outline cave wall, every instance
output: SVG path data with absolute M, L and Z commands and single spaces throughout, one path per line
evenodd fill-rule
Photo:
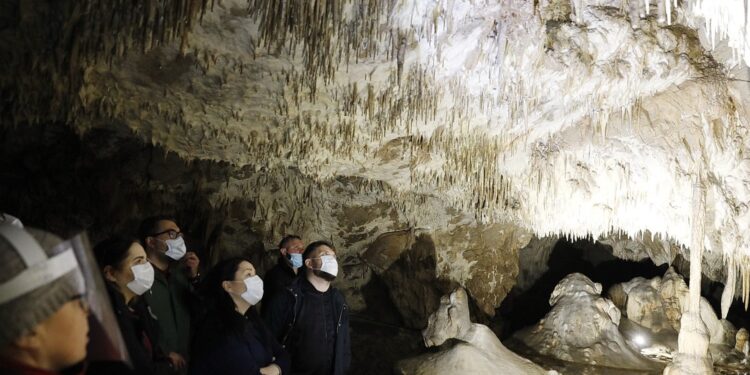
M 264 171 L 249 167 L 237 168 L 225 163 L 209 161 L 186 161 L 158 146 L 145 144 L 136 136 L 123 129 L 97 129 L 81 134 L 62 124 L 5 127 L 0 148 L 0 168 L 4 183 L 0 185 L 0 210 L 17 215 L 28 225 L 47 228 L 66 237 L 86 229 L 94 242 L 112 233 L 134 234 L 140 220 L 146 216 L 163 213 L 173 214 L 186 234 L 190 249 L 197 252 L 207 266 L 228 256 L 249 256 L 262 273 L 276 262 L 276 242 L 285 234 L 295 233 L 310 241 L 317 239 L 330 239 L 339 249 L 343 275 L 338 282 L 353 309 L 361 311 L 368 308 L 361 290 L 370 282 L 373 268 L 381 276 L 405 323 L 410 327 L 421 328 L 443 294 L 457 284 L 465 286 L 481 311 L 490 315 L 513 285 L 517 271 L 517 250 L 528 242 L 531 234 L 511 224 L 478 225 L 472 219 L 446 207 L 437 199 L 425 198 L 423 209 L 414 214 L 383 199 L 385 186 L 351 178 L 334 179 L 322 184 L 309 180 L 293 169 Z M 429 216 L 432 228 L 415 228 L 408 223 L 415 214 L 418 218 Z M 398 243 L 379 240 L 393 233 L 409 233 L 409 239 Z M 383 267 L 369 256 L 395 257 Z

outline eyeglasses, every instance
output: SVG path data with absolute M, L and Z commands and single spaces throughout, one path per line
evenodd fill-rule
M 179 237 L 182 237 L 182 232 L 171 229 L 169 229 L 164 231 L 150 235 L 151 237 L 155 237 L 159 236 L 163 234 L 168 234 L 169 239 L 175 239 Z
M 316 257 L 311 257 L 307 259 L 320 259 L 324 256 L 328 256 L 334 258 L 332 259 L 337 259 L 337 258 L 336 254 L 321 254 L 320 256 Z

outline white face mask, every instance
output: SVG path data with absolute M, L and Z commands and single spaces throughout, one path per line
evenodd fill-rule
M 165 254 L 167 256 L 174 260 L 179 260 L 187 253 L 186 245 L 182 237 L 177 237 L 177 238 L 164 241 L 167 244 L 168 248 Z
M 246 287 L 246 291 L 240 295 L 245 301 L 251 305 L 256 305 L 262 299 L 263 295 L 263 282 L 261 278 L 257 276 L 252 276 L 244 280 L 244 283 Z
M 150 263 L 146 262 L 147 263 L 130 266 L 134 276 L 134 280 L 133 280 L 126 285 L 131 291 L 137 295 L 141 295 L 152 287 L 154 280 L 154 269 Z
M 320 257 L 322 263 L 320 271 L 327 273 L 333 276 L 337 276 L 338 270 L 338 265 L 337 261 L 335 257 L 330 255 L 324 255 Z

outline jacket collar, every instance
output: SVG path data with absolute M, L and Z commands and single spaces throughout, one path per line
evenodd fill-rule
M 279 256 L 277 260 L 277 263 L 284 272 L 292 276 L 297 276 L 298 274 L 294 272 L 293 268 L 291 267 L 286 259 L 283 255 L 279 254 Z M 302 271 L 304 270 L 299 270 Z

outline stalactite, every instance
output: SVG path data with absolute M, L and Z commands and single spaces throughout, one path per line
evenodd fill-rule
M 736 266 L 734 257 L 729 257 L 726 261 L 726 265 L 727 273 L 725 285 L 721 298 L 721 315 L 722 319 L 726 319 L 730 307 L 734 299 L 736 279 L 737 279 L 736 270 Z
M 742 269 L 743 291 L 743 298 L 745 311 L 749 310 L 748 309 L 748 304 L 750 301 L 750 268 L 749 270 L 746 264 Z

